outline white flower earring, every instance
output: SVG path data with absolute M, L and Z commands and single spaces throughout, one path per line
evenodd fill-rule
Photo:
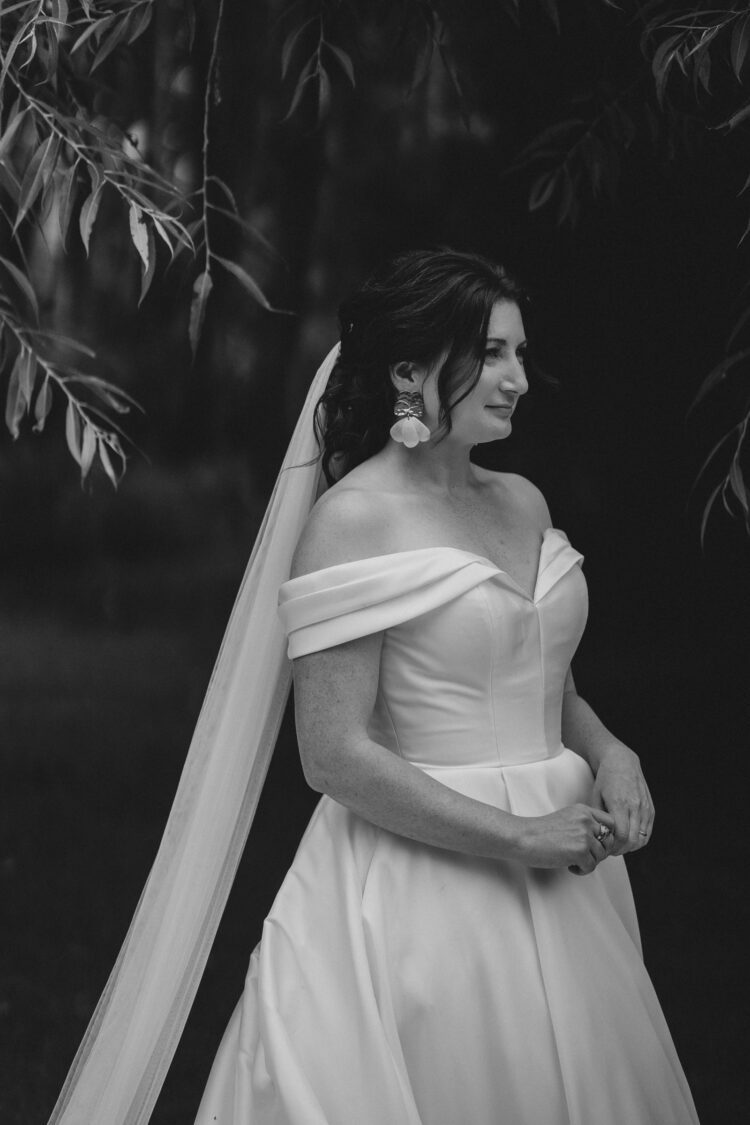
M 425 413 L 424 399 L 420 391 L 411 392 L 403 391 L 398 394 L 393 410 L 397 420 L 390 429 L 390 435 L 394 440 L 402 443 L 408 448 L 412 448 L 421 442 L 429 440 L 430 436 L 430 430 L 420 419 Z

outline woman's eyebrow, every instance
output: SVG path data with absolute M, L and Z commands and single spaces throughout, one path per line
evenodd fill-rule
M 488 344 L 493 343 L 498 344 L 503 346 L 507 346 L 508 342 L 505 338 L 493 337 L 487 337 L 486 342 Z M 527 342 L 528 341 L 524 340 L 519 343 L 518 348 L 525 347 L 527 346 Z

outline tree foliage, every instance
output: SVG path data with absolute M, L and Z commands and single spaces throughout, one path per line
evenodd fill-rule
M 141 267 L 140 305 L 156 275 L 159 243 L 166 248 L 170 264 L 185 251 L 198 270 L 189 321 L 189 338 L 193 353 L 197 350 L 215 265 L 229 271 L 259 303 L 271 308 L 258 285 L 240 265 L 213 252 L 209 232 L 209 212 L 221 213 L 242 228 L 243 222 L 230 189 L 209 171 L 209 124 L 223 0 L 219 5 L 205 92 L 201 185 L 191 194 L 146 161 L 126 124 L 105 115 L 98 108 L 107 85 L 102 73 L 115 54 L 131 51 L 151 24 L 155 0 L 20 0 L 0 8 L 0 211 L 10 246 L 0 260 L 4 275 L 0 298 L 0 365 L 8 374 L 5 420 L 15 439 L 25 416 L 34 415 L 36 432 L 41 430 L 58 394 L 65 400 L 65 432 L 69 450 L 85 478 L 96 458 L 115 485 L 127 462 L 117 418 L 136 405 L 131 397 L 108 380 L 75 364 L 73 357 L 94 361 L 91 350 L 60 334 L 43 330 L 25 245 L 29 228 L 34 225 L 54 254 L 56 239 L 65 250 L 74 226 L 87 256 L 104 197 L 115 198 Z M 188 7 L 185 14 L 193 34 L 196 14 Z
M 148 162 L 127 122 L 105 112 L 103 97 L 114 61 L 138 50 L 153 28 L 154 0 L 17 0 L 0 10 L 0 208 L 10 244 L 0 259 L 5 281 L 0 298 L 0 359 L 9 378 L 5 418 L 14 437 L 28 414 L 40 430 L 56 396 L 65 398 L 67 442 L 84 475 L 97 455 L 107 472 L 113 453 L 121 471 L 126 461 L 115 416 L 133 407 L 132 399 L 90 368 L 94 357 L 70 339 L 52 335 L 41 322 L 24 249 L 30 230 L 57 227 L 62 244 L 70 246 L 72 227 L 88 255 L 103 199 L 116 202 L 141 267 L 140 302 L 146 297 L 162 254 L 189 276 L 188 339 L 195 356 L 218 271 L 232 279 L 260 308 L 273 309 L 259 279 L 214 239 L 215 223 L 230 223 L 240 240 L 261 240 L 230 189 L 211 167 L 212 114 L 220 98 L 220 36 L 225 0 L 214 0 L 211 42 L 203 71 L 199 186 L 191 192 L 170 171 Z M 503 176 L 523 178 L 530 211 L 549 215 L 558 228 L 572 230 L 592 208 L 611 207 L 622 197 L 628 166 L 648 148 L 656 161 L 703 160 L 722 145 L 742 153 L 749 122 L 750 13 L 744 0 L 719 8 L 677 0 L 646 0 L 642 3 L 583 0 L 573 14 L 557 0 L 496 0 L 491 18 L 506 22 L 509 36 L 529 24 L 562 41 L 574 19 L 578 28 L 605 20 L 615 50 L 623 40 L 619 66 L 583 76 L 571 100 L 560 99 L 558 113 L 504 158 Z M 275 18 L 269 43 L 280 86 L 289 93 L 279 118 L 319 130 L 369 82 L 385 74 L 402 85 L 404 102 L 421 94 L 440 70 L 452 92 L 455 115 L 469 131 L 474 127 L 475 51 L 461 47 L 467 23 L 466 9 L 455 0 L 403 0 L 397 5 L 373 5 L 371 0 L 268 0 Z M 702 527 L 717 499 L 750 526 L 745 462 L 750 418 L 750 281 L 737 295 L 737 307 L 727 327 L 725 351 L 699 388 L 696 409 L 725 384 L 749 388 L 701 472 L 715 475 Z M 193 48 L 197 18 L 207 20 L 205 8 L 185 0 L 182 13 Z M 741 248 L 750 231 L 749 218 L 736 233 Z M 744 185 L 727 185 L 728 196 L 750 188 L 750 174 Z

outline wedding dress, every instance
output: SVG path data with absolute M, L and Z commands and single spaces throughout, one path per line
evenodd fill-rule
M 643 960 L 631 892 L 623 857 L 609 857 L 588 876 L 479 858 L 428 846 L 388 833 L 324 795 L 319 801 L 251 957 L 245 990 L 224 1035 L 198 1112 L 197 1125 L 689 1125 L 698 1121 L 689 1090 Z M 585 760 L 561 744 L 561 706 L 565 676 L 588 615 L 586 585 L 577 553 L 561 530 L 545 531 L 534 589 L 531 595 L 488 559 L 452 546 L 414 549 L 335 565 L 282 582 L 278 607 L 291 658 L 384 630 L 378 692 L 369 728 L 371 738 L 456 791 L 521 816 L 538 816 L 591 797 L 592 774 Z

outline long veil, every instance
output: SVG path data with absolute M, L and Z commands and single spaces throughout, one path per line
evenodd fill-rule
M 262 522 L 225 633 L 160 846 L 123 945 L 53 1111 L 49 1125 L 145 1125 L 153 1109 L 191 1007 L 232 884 L 270 762 L 291 685 L 291 664 L 286 655 L 286 639 L 277 611 L 278 586 L 287 579 L 294 548 L 319 487 L 321 464 L 313 426 L 314 411 L 337 359 L 338 343 L 325 358 L 309 389 Z

